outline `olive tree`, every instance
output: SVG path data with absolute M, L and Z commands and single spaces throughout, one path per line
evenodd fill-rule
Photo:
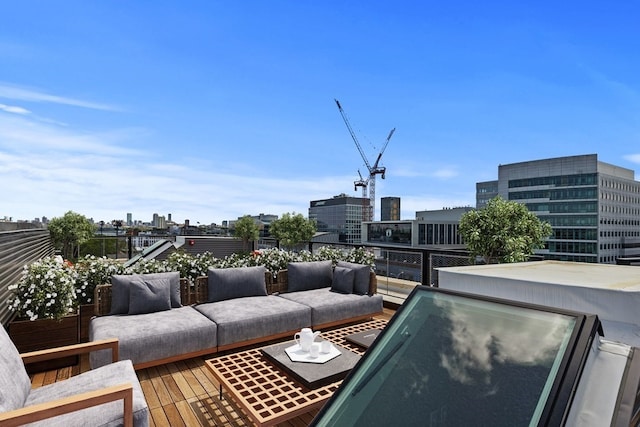
M 72 211 L 68 211 L 61 217 L 56 217 L 51 219 L 48 225 L 48 229 L 53 243 L 56 248 L 61 250 L 64 258 L 69 259 L 75 259 L 78 254 L 78 249 L 80 245 L 94 236 L 95 230 L 95 226 L 84 216 L 78 213 Z
M 535 249 L 544 247 L 544 242 L 553 232 L 550 224 L 542 221 L 523 204 L 512 201 L 507 201 L 498 196 L 489 201 L 484 208 L 467 212 L 461 218 L 459 226 L 459 232 L 465 242 L 472 257 L 481 256 L 485 263 L 506 263 L 526 261 Z
M 243 247 L 245 251 L 248 250 L 248 242 L 257 240 L 259 236 L 259 228 L 252 217 L 250 215 L 246 215 L 236 220 L 234 228 L 234 236 L 242 239 L 243 243 Z
M 302 243 L 309 242 L 317 230 L 315 220 L 307 219 L 302 214 L 298 214 L 294 213 L 284 213 L 281 218 L 273 221 L 270 226 L 270 233 L 284 248 L 292 248 Z

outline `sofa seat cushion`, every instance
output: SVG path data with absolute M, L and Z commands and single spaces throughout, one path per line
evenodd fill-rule
M 134 365 L 142 363 L 206 349 L 210 348 L 214 349 L 217 345 L 217 329 L 216 325 L 197 311 L 191 305 L 179 308 L 151 313 L 132 315 L 112 315 L 93 318 L 90 323 L 89 336 L 91 341 L 116 337 L 119 341 L 119 354 L 120 360 L 131 359 Z M 111 363 L 111 353 L 108 349 L 90 353 L 91 368 Z
M 331 291 L 329 287 L 307 291 L 282 293 L 278 297 L 311 307 L 312 327 L 316 326 L 348 319 L 361 316 L 377 314 L 383 312 L 383 299 L 381 295 L 368 296 L 370 295 L 343 294 Z
M 26 406 L 42 403 L 104 388 L 125 383 L 131 383 L 133 387 L 133 410 L 134 426 L 139 427 L 149 426 L 149 410 L 143 393 L 131 361 L 125 360 L 110 364 L 97 369 L 85 372 L 81 375 L 71 377 L 63 381 L 59 381 L 54 383 L 33 389 L 27 399 Z M 123 403 L 120 399 L 112 402 L 77 411 L 62 415 L 29 425 L 46 426 L 59 426 L 64 427 L 85 425 L 90 426 L 118 426 L 123 424 Z
M 303 327 L 309 327 L 311 323 L 311 308 L 273 295 L 263 296 L 246 297 L 196 305 L 195 309 L 217 324 L 218 346 L 224 346 L 259 338 L 263 338 L 291 331 L 299 330 Z

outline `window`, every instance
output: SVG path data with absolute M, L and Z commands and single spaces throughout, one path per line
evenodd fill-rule
M 585 358 L 599 327 L 597 317 L 490 298 L 419 286 L 412 293 L 383 332 L 314 420 L 315 425 L 360 425 L 480 425 L 501 426 L 560 425 L 580 376 Z

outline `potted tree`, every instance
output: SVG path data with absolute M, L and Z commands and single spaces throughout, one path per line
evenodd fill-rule
M 78 320 L 75 285 L 76 273 L 72 265 L 64 260 L 60 256 L 44 258 L 24 267 L 22 275 L 18 283 L 9 287 L 13 294 L 9 299 L 9 307 L 15 314 L 15 319 L 9 323 L 9 334 L 20 352 L 32 351 L 78 343 Z M 54 366 L 49 364 L 30 366 L 35 371 L 45 369 L 50 369 L 77 363 L 77 357 L 71 357 Z

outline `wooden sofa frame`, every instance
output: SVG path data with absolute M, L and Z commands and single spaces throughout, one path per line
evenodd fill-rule
M 131 383 L 123 383 L 123 384 L 107 387 L 101 389 L 43 403 L 29 406 L 6 412 L 0 413 L 0 426 L 18 426 L 43 420 L 64 414 L 114 401 L 122 400 L 124 406 L 123 423 L 125 427 L 133 427 L 133 387 Z M 112 349 L 112 363 L 118 361 L 118 339 L 109 339 L 30 352 L 20 354 L 25 365 L 53 359 L 83 354 L 97 350 Z

